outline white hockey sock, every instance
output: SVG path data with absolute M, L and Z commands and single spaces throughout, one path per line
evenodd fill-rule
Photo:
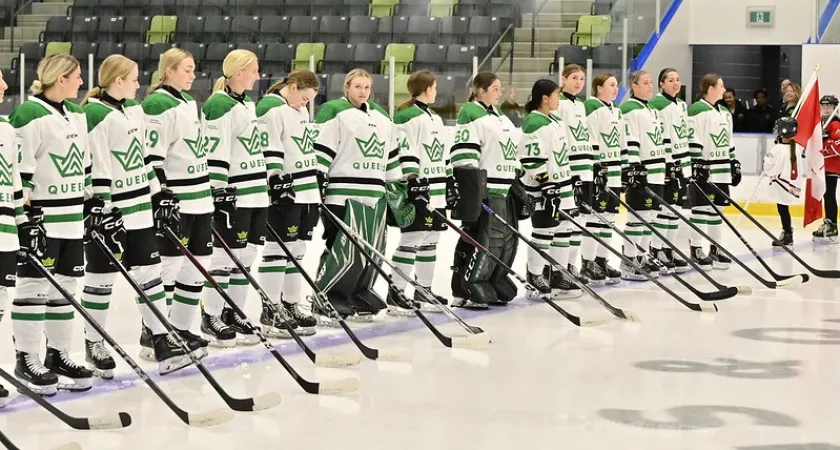
M 200 301 L 204 283 L 204 279 L 200 272 L 190 262 L 186 262 L 182 266 L 178 274 L 173 297 L 173 303 L 170 309 L 169 316 L 170 322 L 176 329 L 187 330 L 191 328 Z M 200 264 L 206 268 L 209 264 L 210 256 L 202 256 L 198 258 Z
M 287 260 L 285 279 L 282 288 L 282 293 L 283 301 L 289 303 L 296 304 L 301 301 L 301 286 L 303 278 L 299 270 L 291 260 Z M 296 240 L 288 245 L 290 252 L 294 255 L 297 262 L 302 263 L 306 250 L 306 242 L 301 240 Z
M 209 273 L 220 287 L 226 292 L 228 291 L 231 277 L 231 270 L 234 265 L 224 250 L 220 248 L 214 248 L 212 253 Z M 204 289 L 202 306 L 205 313 L 211 316 L 220 316 L 226 303 L 222 297 L 208 281 L 204 281 Z M 240 249 L 233 249 L 234 255 L 238 253 Z
M 717 216 L 713 217 L 715 218 L 710 218 L 707 229 L 709 235 L 713 240 L 719 244 L 722 244 L 721 239 L 722 241 L 723 227 L 723 222 L 721 218 Z
M 571 230 L 569 230 L 567 224 L 561 224 L 560 230 L 555 233 L 551 246 L 551 255 L 561 267 L 566 268 L 569 263 L 571 255 L 571 247 L 570 242 L 572 238 Z
M 708 206 L 692 207 L 690 221 L 701 230 L 708 233 L 708 226 L 714 214 Z M 700 233 L 696 231 L 692 228 L 691 232 L 690 243 L 691 247 L 702 247 L 704 240 Z
M 673 217 L 670 221 L 668 230 L 665 236 L 669 242 L 677 246 L 679 245 L 677 241 L 679 234 L 680 218 Z M 671 248 L 666 245 L 663 242 L 663 248 Z
M 423 244 L 418 248 L 415 271 L 417 281 L 421 286 L 428 287 L 432 287 L 436 263 L 437 248 L 440 232 L 436 231 L 425 232 L 426 235 Z
M 46 280 L 35 278 L 26 278 L 18 277 L 16 283 L 16 296 L 13 302 L 11 313 L 14 346 L 17 351 L 38 354 L 41 347 L 41 338 L 44 328 L 44 323 L 46 296 Z
M 532 232 L 532 240 L 537 247 L 553 255 L 552 248 L 553 241 L 555 240 L 555 228 L 534 228 Z M 534 249 L 528 246 L 527 255 L 527 270 L 533 274 L 542 274 L 544 266 L 548 264 L 543 257 Z
M 570 265 L 580 266 L 579 261 L 581 250 L 582 241 L 582 237 L 583 233 L 576 229 L 577 231 L 571 231 L 569 260 L 567 265 L 572 264 Z
M 417 255 L 417 249 L 422 242 L 423 232 L 414 231 L 410 232 L 401 232 L 398 246 L 392 257 L 392 263 L 399 269 L 408 276 L 412 275 Z M 395 286 L 400 289 L 405 289 L 409 282 L 395 272 L 391 276 Z
M 676 226 L 672 224 L 676 218 L 663 209 L 656 217 L 653 223 L 654 227 L 667 238 L 673 227 Z M 652 247 L 655 249 L 669 248 L 658 236 L 654 235 L 652 239 Z M 669 241 L 674 242 L 669 237 Z
M 178 256 L 179 257 L 161 256 L 162 276 L 166 298 L 167 309 L 172 306 L 175 286 L 175 282 L 177 275 L 180 271 L 185 258 Z
M 62 296 L 56 288 L 51 285 L 47 297 L 47 303 L 45 314 L 44 330 L 48 343 L 48 347 L 59 350 L 70 351 L 71 349 L 75 311 L 67 299 Z M 71 293 L 75 293 L 77 283 L 75 277 L 70 277 L 60 274 L 55 274 L 54 277 L 65 290 Z
M 583 237 L 582 249 L 581 249 L 582 259 L 588 261 L 594 261 L 599 244 L 595 239 L 586 234 Z M 599 222 L 598 222 L 596 218 L 592 216 L 585 216 L 587 219 L 585 226 L 589 232 L 599 237 L 603 237 L 601 234 L 606 226 Z
M 250 284 L 244 273 L 235 267 L 231 270 L 228 293 L 232 300 L 239 308 L 244 310 L 245 306 L 250 290 Z M 235 250 L 235 254 L 239 257 L 243 265 L 250 271 L 251 266 L 256 258 L 257 252 L 257 246 L 249 242 L 246 247 L 239 250 Z
M 259 283 L 273 303 L 279 303 L 284 288 L 285 274 L 289 263 L 285 253 L 276 242 L 266 242 L 261 263 L 258 268 L 259 278 Z
M 610 226 L 604 223 L 599 221 L 599 224 L 603 226 L 600 232 L 599 236 L 607 243 L 612 245 L 613 230 Z M 608 258 L 611 253 L 606 247 L 599 245 L 596 253 L 598 258 Z M 610 213 L 606 214 L 602 214 L 602 217 L 609 221 L 614 225 L 615 221 L 614 219 L 615 215 Z
M 84 286 L 81 299 L 81 304 L 87 312 L 98 324 L 107 329 L 107 319 L 113 284 L 117 274 L 115 273 L 96 273 L 86 272 L 84 279 Z M 85 333 L 86 339 L 95 342 L 100 342 L 103 338 L 89 323 L 85 322 Z
M 644 225 L 640 222 L 628 222 L 625 226 L 625 233 L 632 243 L 625 241 L 623 254 L 629 258 L 635 258 L 638 254 L 638 250 L 635 245 L 641 245 L 644 234 Z
M 144 324 L 151 330 L 153 335 L 165 334 L 167 331 L 164 325 L 152 312 L 150 307 L 138 297 L 138 307 Z M 164 304 L 165 294 L 163 287 L 162 280 L 159 278 L 149 282 L 141 284 L 146 295 L 163 314 L 161 307 Z

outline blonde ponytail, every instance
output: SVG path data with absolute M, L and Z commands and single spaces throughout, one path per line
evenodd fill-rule
M 224 90 L 227 84 L 228 79 L 238 72 L 245 69 L 249 65 L 258 59 L 256 55 L 252 51 L 243 49 L 237 49 L 230 52 L 223 61 L 223 76 L 219 77 L 214 84 L 213 88 L 213 92 Z
M 81 67 L 77 59 L 68 54 L 55 54 L 41 60 L 38 66 L 37 71 L 38 79 L 33 81 L 29 91 L 34 95 L 40 95 L 55 84 L 59 77 L 68 77 L 75 69 Z
M 121 55 L 115 54 L 106 58 L 100 66 L 98 74 L 99 85 L 90 89 L 80 105 L 84 105 L 92 98 L 100 98 L 105 91 L 119 78 L 126 80 L 137 65 L 134 61 Z
M 184 59 L 194 59 L 191 53 L 185 50 L 178 48 L 170 48 L 161 55 L 158 68 L 158 71 L 160 78 L 157 82 L 151 84 L 148 89 L 147 96 L 150 95 L 166 83 L 166 74 L 168 70 L 176 68 Z

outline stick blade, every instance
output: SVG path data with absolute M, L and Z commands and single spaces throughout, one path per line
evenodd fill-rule
M 87 419 L 88 423 L 88 429 L 95 430 L 118 429 L 128 427 L 132 422 L 131 416 L 128 413 L 122 412 L 115 414 L 111 414 L 93 417 Z
M 404 348 L 386 348 L 378 350 L 378 356 L 376 359 L 377 361 L 390 362 L 408 362 L 412 360 L 413 356 L 411 350 Z
M 461 335 L 451 337 L 452 348 L 463 348 L 461 349 L 478 348 L 483 347 L 490 344 L 490 337 L 485 333 L 479 333 L 481 334 Z
M 710 313 L 717 313 L 719 310 L 716 304 L 712 303 L 710 304 L 699 303 L 698 305 L 700 309 L 701 312 Z
M 751 295 L 753 291 L 751 287 L 749 286 L 738 286 L 737 288 L 739 296 L 740 295 Z
M 274 407 L 280 404 L 282 400 L 282 396 L 276 392 L 270 392 L 257 396 L 253 398 L 253 406 L 252 410 L 255 411 L 266 410 Z
M 355 366 L 361 363 L 361 356 L 357 354 L 346 352 L 341 353 L 318 353 L 316 356 L 315 363 L 317 366 L 331 368 L 341 368 Z
M 601 316 L 590 318 L 581 318 L 579 327 L 595 327 L 602 326 L 611 322 L 612 322 L 612 317 L 604 315 L 605 316 Z
M 712 292 L 706 293 L 702 296 L 700 296 L 701 300 L 708 301 L 716 301 L 728 299 L 738 295 L 740 289 L 735 287 L 730 286 L 720 290 Z
M 201 413 L 188 413 L 188 425 L 198 427 L 206 427 L 215 426 L 229 421 L 233 419 L 234 415 L 233 411 L 228 408 L 220 408 L 218 409 Z
M 621 310 L 623 314 L 623 320 L 625 320 L 631 322 L 641 322 L 641 321 L 638 315 L 635 311 L 629 310 Z
M 60 446 L 52 448 L 51 450 L 82 450 L 82 446 L 79 444 L 75 442 L 71 442 L 71 443 L 64 444 Z
M 355 391 L 360 387 L 360 380 L 354 377 L 352 378 L 347 378 L 336 380 L 321 381 L 319 384 L 318 394 L 323 395 L 333 395 L 342 394 Z
M 807 275 L 798 274 L 800 275 L 794 275 L 788 278 L 776 282 L 777 287 L 789 287 L 797 285 L 804 283 L 808 281 Z

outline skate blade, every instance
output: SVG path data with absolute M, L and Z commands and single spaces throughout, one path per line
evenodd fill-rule
M 718 270 L 727 270 L 729 269 L 731 264 L 729 263 L 721 263 L 715 262 L 713 265 L 713 269 Z
M 72 379 L 68 377 L 63 376 L 59 376 L 59 382 L 57 388 L 60 390 L 64 390 L 72 392 L 82 392 L 90 390 L 92 387 L 92 378 L 86 378 Z
M 279 393 L 275 392 L 271 392 L 264 394 L 260 395 L 253 398 L 254 404 L 252 411 L 258 411 L 270 409 L 278 405 L 282 402 L 282 397 Z
M 390 317 L 401 318 L 407 318 L 413 316 L 414 314 L 412 310 L 405 309 L 392 307 L 389 307 L 386 311 L 386 315 Z
M 372 314 L 368 314 L 362 315 L 355 314 L 350 316 L 345 320 L 347 321 L 357 323 L 372 323 L 373 321 L 373 316 Z
M 125 413 L 116 413 L 105 415 L 92 417 L 88 418 L 89 425 L 91 430 L 104 430 L 125 428 L 131 424 L 131 419 L 129 415 Z
M 346 352 L 344 353 L 317 353 L 314 364 L 321 367 L 334 368 L 339 368 L 355 366 L 361 363 L 361 355 Z
M 18 377 L 19 381 L 30 390 L 35 393 L 42 396 L 49 397 L 56 396 L 58 388 L 58 384 L 40 386 L 36 385 Z M 17 391 L 23 394 L 20 390 Z
M 608 285 L 616 285 L 620 283 L 622 279 L 618 278 L 608 278 L 605 283 Z
M 252 334 L 248 335 L 244 334 L 237 334 L 236 345 L 251 346 L 256 345 L 260 343 L 260 339 L 256 335 Z
M 317 332 L 317 328 L 315 327 L 297 327 L 299 328 L 295 329 L 296 333 L 300 336 L 311 336 L 316 334 Z
M 159 363 L 159 371 L 160 375 L 166 375 L 182 369 L 191 365 L 192 361 L 187 355 L 170 358 Z
M 318 394 L 323 395 L 335 395 L 357 391 L 360 385 L 360 380 L 357 378 L 343 378 L 345 379 L 320 381 L 319 385 Z
M 433 304 L 425 303 L 421 303 L 419 307 L 419 308 L 422 312 L 435 313 L 443 313 L 443 310 L 437 306 Z
M 378 354 L 377 361 L 388 362 L 407 362 L 411 361 L 412 357 L 412 351 L 406 348 L 385 348 L 378 350 Z
M 209 341 L 209 345 L 218 348 L 233 348 L 236 346 L 237 342 L 236 338 L 228 340 L 220 340 L 213 338 L 210 336 L 205 334 L 205 338 Z
M 283 339 L 291 339 L 291 334 L 287 330 L 266 325 L 262 325 L 263 334 L 270 338 Z
M 94 376 L 100 378 L 104 380 L 112 380 L 114 377 L 114 369 L 99 369 L 92 365 L 88 365 L 88 367 L 94 374 Z
M 190 426 L 203 427 L 208 427 L 218 425 L 232 420 L 234 416 L 234 412 L 228 408 L 221 408 L 219 409 L 202 413 L 188 413 L 188 422 Z
M 582 297 L 583 293 L 582 290 L 573 290 L 569 291 L 559 290 L 560 291 L 552 292 L 551 299 L 555 301 L 569 300 L 578 298 Z
M 601 287 L 605 285 L 606 284 L 606 280 L 594 280 L 590 279 L 587 285 L 591 287 Z
M 461 335 L 451 336 L 452 348 L 467 349 L 484 347 L 490 344 L 491 340 L 487 333 L 478 333 L 480 334 Z
M 153 348 L 141 347 L 141 349 L 139 352 L 139 358 L 145 361 L 150 362 L 157 362 Z
M 622 275 L 621 279 L 625 281 L 640 282 L 644 282 L 649 280 L 643 276 L 639 275 L 640 276 L 632 275 Z
M 814 238 L 813 237 L 812 242 L 816 244 L 837 244 L 838 240 L 835 238 Z

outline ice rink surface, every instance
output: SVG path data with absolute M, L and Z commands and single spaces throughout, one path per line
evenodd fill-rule
M 468 323 L 482 327 L 493 339 L 485 349 L 445 349 L 416 318 L 398 319 L 380 315 L 372 325 L 351 324 L 366 344 L 379 348 L 408 348 L 414 353 L 410 363 L 380 363 L 363 360 L 359 366 L 343 369 L 315 368 L 292 341 L 274 341 L 297 369 L 308 379 L 360 378 L 359 391 L 338 396 L 306 395 L 262 346 L 213 351 L 204 361 L 234 397 L 277 391 L 283 396 L 282 404 L 268 411 L 237 413 L 232 421 L 212 428 L 187 428 L 120 359 L 115 381 L 95 380 L 93 390 L 80 394 L 62 393 L 49 400 L 72 415 L 90 416 L 121 411 L 131 413 L 134 424 L 118 431 L 74 431 L 15 391 L 0 418 L 0 428 L 22 449 L 48 449 L 72 441 L 89 450 L 170 448 L 185 449 L 452 449 L 511 450 L 515 449 L 634 450 L 840 450 L 840 298 L 837 281 L 812 277 L 810 283 L 778 290 L 765 289 L 734 263 L 730 270 L 711 272 L 722 284 L 752 286 L 754 293 L 718 302 L 719 313 L 692 312 L 650 283 L 627 283 L 598 290 L 610 303 L 637 313 L 640 323 L 613 321 L 596 328 L 577 328 L 543 303 L 520 298 L 507 307 L 479 313 L 456 310 Z M 160 378 L 153 365 L 143 365 L 182 408 L 199 413 L 225 405 L 195 369 Z M 108 328 L 132 356 L 137 355 L 140 326 L 133 293 L 125 283 L 116 286 Z M 771 251 L 769 239 L 745 220 L 739 228 L 774 269 L 785 274 L 806 272 L 785 253 Z M 796 252 L 819 268 L 838 268 L 838 246 L 813 246 L 809 231 L 797 230 Z M 316 336 L 305 338 L 318 352 L 358 352 L 342 331 L 321 329 Z M 436 292 L 449 296 L 450 256 L 458 235 L 449 230 L 439 246 Z M 588 296 L 559 304 L 586 318 L 603 317 L 607 312 Z M 9 319 L 2 323 L 0 362 L 5 370 L 14 370 Z M 734 235 L 724 233 L 726 246 L 766 278 L 770 278 Z M 447 334 L 465 333 L 440 314 L 429 314 Z M 305 266 L 314 272 L 322 246 L 316 243 L 310 246 Z M 83 361 L 82 323 L 77 313 L 76 360 Z M 663 281 L 692 303 L 700 301 L 667 276 Z M 715 289 L 695 273 L 685 275 L 702 291 Z M 247 312 L 258 321 L 260 308 L 255 293 L 249 300 Z M 521 243 L 516 268 L 524 275 L 525 245 Z M 397 243 L 397 232 L 389 231 L 389 255 Z M 777 230 L 777 220 L 763 220 Z

